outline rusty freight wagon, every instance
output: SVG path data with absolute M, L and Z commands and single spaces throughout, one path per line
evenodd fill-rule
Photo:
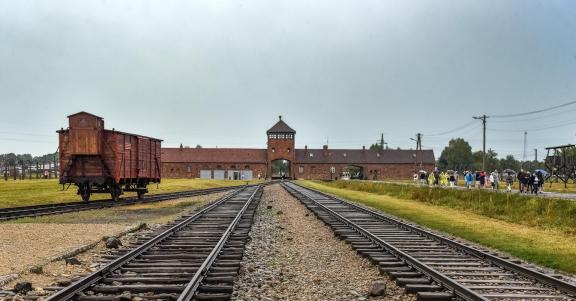
M 139 199 L 148 191 L 146 186 L 150 183 L 159 183 L 161 178 L 160 171 L 161 144 L 162 140 L 113 130 L 105 130 L 103 118 L 84 112 L 80 112 L 69 116 L 69 128 L 58 130 L 59 136 L 60 164 L 60 184 L 75 184 L 78 188 L 78 193 L 84 201 L 88 201 L 92 193 L 110 193 L 115 201 L 125 191 L 137 192 Z

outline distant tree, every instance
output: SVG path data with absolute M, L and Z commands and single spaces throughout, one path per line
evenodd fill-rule
M 537 169 L 545 169 L 544 162 L 538 161 L 525 161 L 521 163 L 522 170 L 523 169 L 527 171 L 533 172 Z
M 493 150 L 492 149 L 488 149 L 486 153 L 486 157 L 485 166 L 484 170 L 487 171 L 491 171 L 490 172 L 496 169 L 500 168 L 500 163 L 497 157 L 497 153 Z M 473 153 L 474 162 L 474 166 L 473 164 L 475 170 L 482 170 L 483 168 L 483 153 L 482 151 L 478 151 Z
M 382 150 L 381 145 L 377 143 L 373 144 L 368 148 L 371 150 L 375 151 Z
M 497 154 L 494 150 L 490 149 L 487 151 L 486 158 L 486 171 L 493 171 L 500 168 L 499 165 L 499 159 L 497 158 Z
M 4 154 L 0 154 L 0 162 L 5 162 L 5 163 L 9 162 L 11 164 L 15 164 L 12 162 L 17 162 L 21 161 L 23 162 L 37 164 L 35 163 L 49 162 L 53 162 L 54 160 L 58 160 L 59 156 L 59 152 L 51 153 L 39 156 L 33 156 L 30 154 L 16 154 L 12 153 Z
M 17 155 L 18 160 L 24 162 L 29 162 L 33 160 L 31 159 L 33 159 L 31 154 L 19 154 L 21 155 Z
M 198 148 L 202 148 L 202 146 L 198 144 L 197 143 L 196 148 L 200 149 Z
M 520 162 L 519 161 L 515 159 L 513 155 L 508 155 L 504 158 L 500 159 L 499 166 L 498 170 L 512 169 L 510 170 L 518 171 L 520 164 Z
M 450 139 L 448 146 L 446 146 L 442 152 L 438 161 L 439 166 L 441 169 L 445 169 L 462 170 L 466 168 L 470 168 L 474 162 L 471 147 L 468 142 L 461 138 Z

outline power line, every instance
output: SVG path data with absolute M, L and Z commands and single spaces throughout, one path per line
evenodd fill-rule
M 433 134 L 424 134 L 424 136 L 429 137 L 441 136 L 453 133 L 459 131 L 468 127 L 471 125 L 475 124 L 475 121 L 472 121 L 460 126 L 450 130 L 444 132 Z
M 574 121 L 570 121 L 572 122 L 569 122 L 558 124 L 542 127 L 535 128 L 529 129 L 509 129 L 489 128 L 487 129 L 491 131 L 504 132 L 522 132 L 526 131 L 533 132 L 547 130 L 566 126 L 576 124 L 576 122 Z
M 496 118 L 501 118 L 514 117 L 530 115 L 539 113 L 567 106 L 574 104 L 576 104 L 576 101 L 572 101 L 570 102 L 555 106 L 539 110 L 521 113 L 512 114 L 498 115 L 492 115 L 489 117 Z
M 500 123 L 516 123 L 526 121 L 533 121 L 546 118 L 553 117 L 557 117 L 562 114 L 569 113 L 576 111 L 576 109 L 572 109 L 570 110 L 566 110 L 559 112 L 557 112 L 550 114 L 523 119 L 513 119 L 495 120 L 491 122 Z

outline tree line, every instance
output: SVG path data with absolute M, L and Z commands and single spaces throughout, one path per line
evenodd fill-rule
M 482 170 L 482 163 L 483 155 L 482 151 L 473 152 L 469 143 L 462 138 L 456 138 L 450 140 L 448 144 L 442 152 L 438 160 L 438 167 L 443 170 L 455 170 L 459 171 L 468 170 Z M 540 161 L 524 161 L 518 160 L 512 155 L 508 155 L 503 158 L 498 159 L 498 155 L 494 150 L 490 149 L 486 151 L 485 171 L 489 171 L 511 169 L 515 171 L 522 169 L 531 171 L 544 168 L 544 162 Z
M 14 166 L 12 165 L 33 164 L 31 165 L 54 163 L 55 160 L 58 160 L 58 152 L 52 153 L 39 156 L 33 156 L 30 154 L 18 154 L 12 153 L 0 154 L 0 162 L 3 165 L 7 165 Z

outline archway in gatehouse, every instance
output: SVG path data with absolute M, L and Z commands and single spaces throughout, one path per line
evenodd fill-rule
M 282 159 L 278 159 L 276 160 L 272 160 L 271 163 L 271 175 L 272 179 L 286 179 L 291 178 L 291 162 L 288 160 Z

